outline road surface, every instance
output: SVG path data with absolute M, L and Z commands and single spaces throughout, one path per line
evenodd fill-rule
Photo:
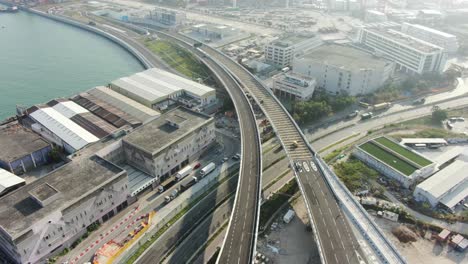
M 326 183 L 324 176 L 320 170 L 313 173 L 297 173 L 296 175 L 303 194 L 304 195 L 308 212 L 312 222 L 321 257 L 323 263 L 359 263 L 356 252 L 357 242 L 353 234 L 349 232 L 341 233 L 350 229 L 349 223 L 344 218 L 339 207 L 337 202 L 333 197 L 332 192 Z M 242 67 L 236 63 L 207 46 L 203 46 L 203 50 L 211 57 L 228 69 L 241 83 L 245 91 L 254 97 L 268 118 L 288 155 L 291 162 L 300 161 L 310 161 L 314 160 L 314 153 L 310 150 L 304 137 L 301 135 L 300 130 L 281 105 L 268 90 Z M 222 248 L 218 261 L 220 263 L 233 263 L 227 256 L 234 253 Z M 239 242 L 246 235 L 242 233 L 235 234 Z M 244 193 L 240 196 L 249 196 L 249 191 L 244 189 Z M 319 211 L 326 206 L 330 213 Z M 330 215 L 337 217 L 334 221 L 330 219 Z

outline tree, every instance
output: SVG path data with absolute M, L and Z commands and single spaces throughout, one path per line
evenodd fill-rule
M 325 101 L 318 102 L 312 101 L 307 102 L 299 102 L 294 105 L 293 115 L 298 123 L 303 123 L 316 120 L 322 117 L 326 116 L 330 114 L 332 109 Z
M 49 152 L 49 156 L 52 161 L 55 162 L 59 162 L 61 160 L 60 155 L 60 149 L 57 147 L 53 147 L 51 151 Z
M 432 109 L 432 121 L 435 123 L 440 124 L 443 120 L 447 119 L 448 115 L 446 111 L 441 109 L 437 106 L 434 106 Z
M 228 96 L 224 98 L 223 103 L 222 110 L 223 112 L 230 111 L 235 109 L 234 106 L 234 105 L 230 97 Z
M 444 72 L 445 77 L 447 81 L 452 82 L 458 78 L 462 76 L 462 74 L 463 68 L 459 66 L 451 66 L 448 70 Z

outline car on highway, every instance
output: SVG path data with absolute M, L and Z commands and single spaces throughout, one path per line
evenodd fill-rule
M 312 170 L 314 170 L 316 173 L 318 170 L 314 162 L 312 161 L 310 161 L 310 163 Z
M 296 162 L 295 167 L 296 167 L 296 171 L 300 172 L 301 174 L 303 172 L 301 164 L 298 162 Z
M 303 168 L 308 172 L 310 172 L 310 169 L 307 163 L 308 162 L 303 162 Z
M 350 119 L 355 117 L 360 113 L 358 112 L 360 111 L 356 110 L 352 112 L 346 116 L 349 120 Z
M 223 163 L 229 160 L 228 159 L 227 157 L 226 157 L 225 156 L 222 160 Z
M 298 146 L 298 141 L 293 141 L 292 145 L 291 143 L 291 148 L 294 149 L 296 149 Z
M 197 169 L 201 167 L 201 163 L 198 163 L 194 165 L 193 169 Z

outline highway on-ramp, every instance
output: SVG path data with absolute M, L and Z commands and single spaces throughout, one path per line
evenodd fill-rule
M 214 74 L 219 83 L 227 90 L 234 104 L 239 121 L 241 137 L 241 161 L 239 178 L 233 210 L 229 223 L 227 233 L 222 248 L 222 252 L 218 259 L 218 263 L 250 263 L 255 249 L 259 215 L 259 205 L 261 190 L 261 170 L 262 172 L 261 144 L 255 116 L 250 103 L 241 86 L 234 76 L 233 76 L 217 62 L 198 49 L 193 47 L 194 41 L 178 34 L 149 30 L 156 33 L 159 38 L 172 40 L 197 55 L 203 62 Z
M 262 168 L 261 161 L 261 145 L 257 128 L 255 117 L 249 101 L 233 78 L 223 72 L 219 65 L 207 58 L 206 57 L 205 62 L 209 68 L 218 73 L 218 77 L 223 83 L 231 97 L 236 109 L 240 125 L 241 139 L 241 165 L 237 190 L 232 215 L 228 227 L 228 231 L 223 246 L 223 254 L 218 260 L 219 263 L 250 263 L 252 260 L 252 255 L 255 249 L 256 235 L 258 225 L 260 192 L 261 186 L 261 172 Z

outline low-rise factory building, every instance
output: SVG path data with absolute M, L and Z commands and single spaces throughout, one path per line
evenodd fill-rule
M 223 39 L 231 37 L 238 35 L 242 33 L 239 29 L 223 25 L 203 24 L 198 24 L 191 27 L 192 31 L 197 33 L 204 37 L 206 39 L 210 41 L 214 41 Z
M 91 133 L 98 138 L 102 138 L 108 135 L 113 133 L 117 128 L 110 124 L 104 120 L 93 114 L 84 108 L 72 101 L 64 99 L 54 99 L 46 104 L 51 107 L 63 115 L 79 125 Z
M 107 87 L 102 86 L 98 86 L 86 92 L 98 99 L 103 101 L 109 104 L 144 123 L 160 116 L 160 113 L 129 98 L 118 93 L 111 89 Z
M 316 79 L 318 87 L 324 88 L 328 92 L 332 94 L 344 93 L 350 95 L 366 94 L 371 93 L 381 87 L 388 78 L 392 76 L 394 69 L 394 63 L 386 59 L 377 57 L 371 54 L 355 48 L 333 44 L 319 47 L 313 50 L 301 57 L 295 58 L 293 62 L 293 72 Z
M 215 123 L 213 118 L 200 113 L 195 112 L 185 108 L 179 107 L 167 112 L 157 119 L 152 121 L 137 129 L 123 139 L 122 142 L 125 159 L 128 164 L 162 181 L 172 175 L 195 159 L 210 145 L 215 142 Z
M 35 106 L 27 110 L 28 115 L 34 123 L 31 126 L 32 130 L 38 133 L 50 142 L 51 142 L 63 148 L 67 153 L 72 153 L 90 144 L 99 140 L 99 138 L 68 118 L 52 107 L 39 107 Z
M 414 198 L 419 201 L 427 202 L 434 207 L 441 205 L 448 209 L 453 209 L 458 203 L 463 203 L 468 196 L 468 151 L 459 156 L 456 160 L 415 187 Z
M 8 259 L 8 263 L 41 263 L 52 254 L 56 254 L 66 247 L 70 247 L 72 243 L 81 237 L 86 231 L 87 227 L 94 223 L 105 221 L 110 217 L 127 206 L 127 200 L 129 196 L 127 175 L 126 171 L 94 154 L 101 144 L 95 144 L 80 151 L 80 155 L 75 155 L 69 163 L 53 171 L 49 174 L 0 198 L 0 249 Z
M 153 109 L 165 109 L 169 106 L 178 102 L 189 108 L 202 108 L 216 103 L 216 97 L 215 90 L 202 84 L 184 78 L 179 76 L 156 68 L 154 68 L 126 77 L 111 82 L 110 88 L 115 91 Z
M 416 180 L 426 178 L 436 170 L 436 164 L 432 162 L 432 161 L 408 148 L 402 146 L 386 137 L 380 137 L 368 141 L 356 147 L 356 149 L 353 154 L 355 156 L 359 159 L 384 175 L 397 181 L 407 188 L 414 184 Z
M 275 76 L 272 89 L 276 96 L 285 97 L 296 100 L 308 100 L 312 98 L 313 93 L 315 89 L 316 83 L 315 79 L 297 74 L 291 73 L 286 73 L 285 75 L 281 75 Z
M 73 101 L 97 116 L 109 123 L 113 126 L 117 128 L 121 128 L 125 126 L 129 126 L 133 128 L 140 126 L 142 122 L 133 117 L 129 115 L 117 108 L 103 101 L 88 93 L 81 93 L 71 98 Z
M 49 154 L 52 149 L 52 145 L 42 138 L 42 137 L 14 122 L 0 127 L 0 167 L 6 170 L 19 175 L 32 169 L 40 166 L 49 162 Z

